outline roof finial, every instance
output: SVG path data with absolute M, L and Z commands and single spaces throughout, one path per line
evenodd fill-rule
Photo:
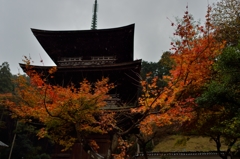
M 97 0 L 95 0 L 95 3 L 93 7 L 95 7 L 93 9 L 93 13 L 92 22 L 91 29 L 94 30 L 97 28 L 97 13 L 98 7 Z

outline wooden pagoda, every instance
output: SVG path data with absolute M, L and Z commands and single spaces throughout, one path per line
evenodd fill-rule
M 52 31 L 32 29 L 33 33 L 43 48 L 49 56 L 55 63 L 57 67 L 57 71 L 54 76 L 56 77 L 49 80 L 51 84 L 65 86 L 72 83 L 76 85 L 85 78 L 92 83 L 103 77 L 107 77 L 110 79 L 110 83 L 114 83 L 117 87 L 109 93 L 117 100 L 117 106 L 135 106 L 138 97 L 139 81 L 139 77 L 141 66 L 141 60 L 133 60 L 134 40 L 134 24 L 117 28 L 93 30 L 67 31 Z M 41 71 L 46 71 L 53 66 L 34 66 L 34 69 Z M 19 64 L 24 70 L 25 64 Z
M 127 108 L 136 106 L 139 92 L 139 77 L 141 66 L 141 60 L 133 60 L 134 52 L 134 29 L 135 25 L 132 24 L 127 26 L 116 28 L 107 29 L 89 30 L 63 31 L 55 31 L 32 29 L 34 35 L 51 59 L 55 62 L 57 69 L 53 78 L 48 79 L 51 84 L 56 85 L 66 86 L 72 83 L 77 86 L 84 78 L 91 82 L 95 82 L 103 77 L 108 77 L 110 83 L 114 83 L 116 87 L 108 93 L 112 96 L 105 109 L 117 111 L 121 109 L 123 110 Z M 98 136 L 98 140 L 101 146 L 100 155 L 105 157 L 110 145 L 102 142 L 107 140 L 111 140 L 112 136 L 103 136 L 102 138 Z M 53 66 L 33 66 L 33 68 L 39 72 L 46 72 Z M 127 126 L 128 119 L 121 119 L 119 125 Z M 20 64 L 20 65 L 24 71 L 26 68 L 25 64 Z M 72 156 L 79 156 L 80 153 L 72 155 L 71 159 L 76 158 Z

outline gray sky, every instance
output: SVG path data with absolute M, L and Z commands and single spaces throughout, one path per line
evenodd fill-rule
M 20 73 L 22 73 L 18 63 L 21 63 L 24 55 L 31 57 L 34 65 L 43 65 L 40 61 L 42 58 L 45 66 L 54 64 L 42 48 L 32 33 L 30 29 L 31 28 L 50 30 L 86 30 L 90 29 L 92 17 L 92 11 L 94 0 L 0 0 L 0 64 L 6 60 L 10 64 L 11 72 L 15 75 L 20 69 Z M 205 16 L 208 4 L 212 4 L 216 0 L 98 0 L 99 7 L 98 14 L 98 21 L 97 28 L 99 29 L 119 27 L 135 23 L 134 57 L 136 59 L 142 59 L 146 61 L 153 61 L 155 62 L 159 60 L 163 52 L 170 49 L 170 44 L 174 29 L 171 27 L 171 23 L 167 18 L 174 22 L 175 17 L 182 17 L 188 4 L 189 11 L 194 17 L 197 20 L 201 19 L 203 21 Z

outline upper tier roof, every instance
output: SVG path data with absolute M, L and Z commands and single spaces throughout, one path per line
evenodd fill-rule
M 92 30 L 82 30 L 60 31 L 53 31 L 45 30 L 31 29 L 33 33 L 41 45 L 53 61 L 57 64 L 59 59 L 60 61 L 62 57 L 82 57 L 87 59 L 93 56 L 116 56 L 116 63 L 127 62 L 133 61 L 134 39 L 134 24 L 126 26 L 117 28 L 106 29 Z

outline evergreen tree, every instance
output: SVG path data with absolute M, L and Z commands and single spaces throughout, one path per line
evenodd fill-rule
M 10 71 L 9 64 L 7 62 L 3 62 L 1 66 L 0 64 L 0 93 L 8 93 L 12 92 L 14 87 L 13 88 L 12 75 Z

